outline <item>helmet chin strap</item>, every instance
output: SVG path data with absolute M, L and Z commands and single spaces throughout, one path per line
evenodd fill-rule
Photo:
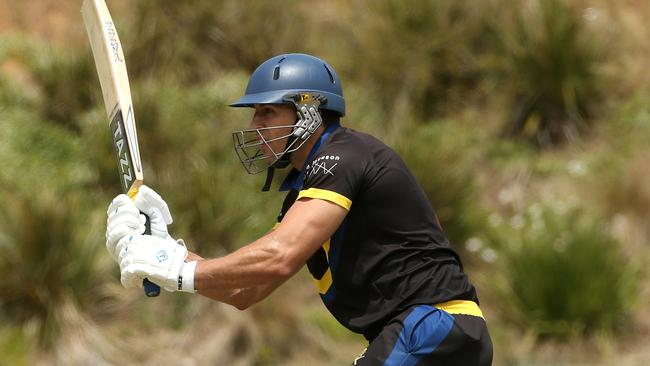
M 267 173 L 266 177 L 265 182 L 262 188 L 262 192 L 266 192 L 269 191 L 273 180 L 274 174 L 276 168 L 281 169 L 286 167 L 289 165 L 291 152 L 286 152 L 275 162 L 267 168 Z M 292 136 L 287 140 L 287 146 L 290 146 L 296 137 Z
M 261 191 L 264 192 L 266 192 L 270 190 L 270 186 L 271 186 L 274 175 L 275 168 L 273 166 L 269 166 L 271 167 L 267 168 L 267 174 L 266 179 Z

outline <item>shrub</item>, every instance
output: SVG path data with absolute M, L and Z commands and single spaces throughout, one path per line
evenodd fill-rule
M 648 175 L 647 162 L 650 155 L 647 143 L 650 139 L 650 96 L 640 93 L 618 107 L 614 114 L 613 118 L 600 125 L 599 132 L 601 142 L 596 148 L 585 153 L 589 168 L 594 174 L 585 176 L 585 182 L 592 190 L 587 192 L 592 202 L 597 204 L 604 212 L 630 214 L 637 217 L 642 223 L 650 217 L 650 191 L 646 183 Z
M 487 7 L 470 1 L 430 0 L 407 2 L 396 0 L 356 1 L 338 10 L 351 26 L 338 28 L 341 34 L 333 39 L 326 38 L 322 40 L 336 50 L 344 47 L 345 51 L 333 55 L 343 72 L 368 86 L 380 91 L 381 102 L 389 116 L 388 120 L 399 123 L 412 111 L 420 118 L 428 118 L 432 114 L 439 114 L 447 110 L 446 103 L 463 103 L 480 80 L 479 69 L 479 55 L 487 44 L 488 38 L 482 12 Z
M 46 49 L 33 63 L 32 67 L 35 79 L 40 86 L 44 101 L 40 103 L 41 109 L 41 118 L 46 121 L 50 121 L 74 131 L 79 132 L 81 128 L 77 123 L 81 114 L 91 107 L 97 98 L 103 103 L 101 93 L 97 93 L 100 87 L 92 55 L 89 48 L 87 53 L 71 50 L 61 51 L 63 50 Z
M 587 125 L 589 113 L 596 107 L 601 99 L 601 81 L 596 69 L 597 64 L 605 55 L 596 40 L 596 35 L 586 27 L 581 13 L 565 4 L 563 0 L 538 0 L 531 2 L 505 2 L 511 5 L 505 8 L 507 16 L 495 18 L 493 28 L 499 42 L 497 73 L 509 90 L 513 108 L 512 116 L 504 131 L 506 136 L 522 136 L 530 138 L 539 145 L 552 145 L 576 137 Z
M 0 349 L 3 353 L 3 364 L 12 365 L 28 365 L 27 356 L 29 353 L 29 347 L 26 343 L 23 329 L 19 327 L 3 324 L 0 328 Z
M 0 282 L 0 322 L 36 324 L 41 343 L 48 345 L 55 340 L 59 327 L 56 311 L 59 305 L 65 302 L 77 304 L 85 310 L 91 310 L 96 301 L 101 300 L 101 285 L 105 278 L 109 259 L 103 248 L 103 209 L 97 211 L 93 204 L 93 196 L 87 185 L 92 179 L 92 172 L 84 159 L 84 152 L 78 136 L 66 128 L 39 120 L 38 114 L 18 108 L 6 110 L 7 119 L 0 120 L 0 159 L 4 164 L 0 174 L 0 245 L 3 254 L 0 258 L 0 271 L 4 279 Z
M 178 80 L 193 83 L 204 81 L 219 71 L 242 68 L 251 72 L 263 61 L 276 54 L 305 51 L 305 33 L 309 32 L 309 24 L 306 20 L 310 13 L 304 12 L 300 2 L 292 1 L 279 6 L 274 2 L 245 2 L 230 0 L 217 3 L 207 0 L 199 0 L 191 3 L 172 1 L 159 2 L 139 1 L 135 3 L 135 15 L 130 28 L 123 39 L 128 55 L 129 64 L 134 76 L 151 76 L 155 79 Z M 283 16 L 275 16 L 280 8 Z
M 43 345 L 50 345 L 56 338 L 59 327 L 56 315 L 56 308 L 69 299 L 88 309 L 101 298 L 100 285 L 106 279 L 108 259 L 102 244 L 100 226 L 103 222 L 103 216 L 92 212 L 78 195 L 57 196 L 52 190 L 46 188 L 27 197 L 4 190 L 0 191 L 0 199 L 3 209 L 0 213 L 0 246 L 4 254 L 0 259 L 0 272 L 4 275 L 0 286 L 0 308 L 7 321 L 20 323 L 30 321 L 35 322 L 39 329 L 39 339 Z
M 95 102 L 95 98 L 102 103 L 101 92 L 96 92 L 99 88 L 99 82 L 96 73 L 93 58 L 88 45 L 87 52 L 80 52 L 73 47 L 63 50 L 18 36 L 0 38 L 0 64 L 7 62 L 13 65 L 8 75 L 12 80 L 0 80 L 0 88 L 11 93 L 10 105 L 25 107 L 38 112 L 38 119 L 44 122 L 55 124 L 77 132 L 81 129 L 77 123 L 79 116 Z M 9 99 L 2 93 L 0 99 Z
M 636 299 L 639 286 L 639 268 L 624 255 L 620 244 L 608 233 L 606 222 L 564 202 L 553 205 L 533 204 L 524 214 L 516 215 L 508 220 L 492 220 L 495 232 L 491 242 L 501 256 L 500 262 L 506 284 L 506 302 L 511 304 L 513 308 L 505 307 L 506 316 L 510 316 L 524 326 L 530 327 L 541 335 L 560 336 L 577 335 L 597 331 L 612 331 L 620 328 Z

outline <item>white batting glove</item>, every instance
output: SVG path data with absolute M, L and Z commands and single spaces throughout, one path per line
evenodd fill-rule
M 122 239 L 122 246 L 123 250 L 120 254 L 121 284 L 126 288 L 142 287 L 142 282 L 145 277 L 167 291 L 177 291 L 194 292 L 194 273 L 197 261 L 185 262 L 188 252 L 182 240 L 176 241 L 170 237 L 165 239 L 147 235 L 138 235 Z
M 145 185 L 140 187 L 135 199 L 135 205 L 140 211 L 148 216 L 150 221 L 151 234 L 160 238 L 168 238 L 169 236 L 167 226 L 173 222 L 172 216 L 168 207 L 167 203 L 163 200 L 161 196 L 152 189 Z
M 117 262 L 121 249 L 120 240 L 125 237 L 144 233 L 145 229 L 145 219 L 133 202 L 127 195 L 121 194 L 114 198 L 107 210 L 107 226 L 105 235 L 106 237 L 106 248 L 113 259 Z

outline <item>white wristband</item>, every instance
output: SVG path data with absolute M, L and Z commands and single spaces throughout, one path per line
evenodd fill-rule
M 197 265 L 197 261 L 192 261 L 184 264 L 181 271 L 181 275 L 179 279 L 179 285 L 180 285 L 178 290 L 185 292 L 195 293 L 196 291 L 194 287 L 194 278 L 195 270 Z

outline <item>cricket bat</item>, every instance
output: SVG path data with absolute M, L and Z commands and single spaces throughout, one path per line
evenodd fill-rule
M 138 145 L 136 126 L 133 110 L 129 81 L 122 48 L 119 38 L 110 14 L 104 0 L 85 0 L 82 5 L 81 12 L 89 39 L 100 83 L 109 122 L 110 131 L 117 160 L 122 189 L 131 199 L 135 199 L 139 188 L 143 183 L 143 172 Z M 154 297 L 159 295 L 160 287 L 144 278 L 143 285 L 147 297 Z M 148 217 L 145 233 L 150 235 L 150 227 Z

